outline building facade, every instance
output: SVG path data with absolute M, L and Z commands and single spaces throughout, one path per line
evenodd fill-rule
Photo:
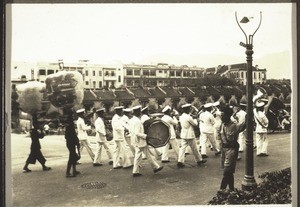
M 62 70 L 65 71 L 77 71 L 83 75 L 84 88 L 89 89 L 96 89 L 105 87 L 110 88 L 117 88 L 123 85 L 123 71 L 122 66 L 114 65 L 108 65 L 92 64 L 85 60 L 83 60 L 76 63 L 65 63 L 61 62 L 55 63 L 37 63 L 37 76 L 36 80 L 41 82 L 45 82 L 47 75 L 55 73 Z
M 243 63 L 239 64 L 225 65 L 222 66 L 220 65 L 216 67 L 212 68 L 207 68 L 205 71 L 205 75 L 216 74 L 227 77 L 228 78 L 234 79 L 239 83 L 242 85 L 246 85 L 247 81 L 247 63 Z M 253 84 L 261 84 L 266 83 L 267 77 L 266 72 L 268 71 L 265 69 L 260 69 L 257 65 L 254 67 L 252 67 Z
M 150 86 L 176 86 L 180 84 L 183 79 L 195 79 L 203 77 L 204 68 L 196 67 L 189 67 L 185 65 L 181 66 L 169 65 L 165 63 L 159 63 L 156 65 L 146 65 L 130 64 L 126 64 L 123 66 L 124 72 L 124 85 L 128 87 L 132 87 L 141 86 L 145 87 Z
M 144 87 L 163 86 L 183 86 L 189 83 L 197 83 L 197 79 L 200 79 L 210 75 L 215 75 L 224 76 L 228 78 L 234 79 L 242 85 L 246 85 L 247 79 L 247 64 L 245 63 L 228 65 L 220 65 L 216 67 L 206 68 L 197 67 L 197 66 L 190 67 L 186 65 L 177 66 L 164 63 L 146 65 L 138 64 L 126 64 L 104 65 L 91 63 L 87 60 L 82 60 L 76 63 L 64 63 L 62 60 L 55 63 L 39 62 L 33 67 L 32 65 L 28 66 L 28 70 L 31 71 L 30 78 L 29 80 L 35 80 L 44 82 L 48 74 L 49 75 L 55 73 L 61 70 L 70 71 L 78 71 L 83 75 L 84 83 L 84 88 L 89 89 L 114 88 L 118 88 L 123 86 L 128 87 L 136 87 L 140 86 Z M 256 66 L 253 69 L 253 84 L 262 84 L 266 82 L 267 78 L 266 73 L 266 69 L 261 69 Z M 12 71 L 17 70 L 14 68 L 21 68 L 21 66 L 13 66 Z

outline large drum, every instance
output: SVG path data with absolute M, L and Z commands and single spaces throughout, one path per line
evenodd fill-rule
M 152 119 L 148 120 L 144 123 L 145 127 L 145 132 L 147 135 L 147 143 L 151 146 L 155 148 L 157 148 L 165 146 L 168 142 L 170 138 L 170 133 L 168 125 L 160 119 L 158 118 L 154 118 L 156 119 Z

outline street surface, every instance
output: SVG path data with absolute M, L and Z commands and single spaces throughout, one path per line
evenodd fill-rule
M 175 153 L 171 149 L 170 158 L 171 162 L 164 164 L 164 169 L 155 175 L 146 159 L 142 161 L 143 168 L 141 172 L 144 176 L 132 178 L 132 169 L 112 169 L 112 165 L 108 165 L 107 155 L 103 153 L 103 166 L 94 168 L 86 150 L 87 149 L 83 149 L 81 163 L 77 168 L 82 174 L 74 178 L 66 178 L 65 173 L 68 156 L 68 151 L 65 145 L 65 140 L 63 135 L 50 135 L 41 140 L 42 152 L 47 160 L 46 165 L 51 167 L 53 170 L 44 172 L 38 162 L 34 165 L 28 165 L 32 172 L 28 173 L 23 173 L 23 167 L 30 150 L 31 139 L 23 134 L 11 134 L 11 162 L 13 189 L 12 197 L 13 201 L 13 206 L 27 206 L 32 207 L 39 206 L 117 206 L 160 205 L 206 205 L 209 200 L 215 195 L 219 188 L 223 172 L 220 168 L 220 156 L 216 157 L 212 151 L 208 150 L 208 154 L 207 163 L 200 167 L 197 166 L 192 155 L 186 155 L 186 167 L 181 169 L 176 168 Z M 258 175 L 268 171 L 280 170 L 291 166 L 291 137 L 290 133 L 282 132 L 272 134 L 268 134 L 269 140 L 269 145 L 268 149 L 269 157 L 258 157 L 254 154 L 254 175 L 257 183 L 261 182 Z M 245 162 L 244 153 L 241 153 L 242 160 L 238 161 L 235 176 L 235 188 L 241 188 L 245 170 Z M 91 182 L 100 182 L 102 188 L 96 189 L 86 189 L 81 186 Z M 113 142 L 111 146 L 113 149 Z

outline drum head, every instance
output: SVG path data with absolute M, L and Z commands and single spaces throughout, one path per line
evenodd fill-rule
M 160 120 L 156 120 L 152 122 L 148 129 L 147 138 L 147 143 L 151 146 L 155 148 L 161 147 L 166 145 L 168 142 L 170 138 L 170 134 L 168 125 L 164 122 Z

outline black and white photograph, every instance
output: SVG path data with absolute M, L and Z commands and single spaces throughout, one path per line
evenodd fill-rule
M 15 3 L 6 5 L 6 90 L 9 121 L 6 133 L 6 205 L 17 207 L 112 206 L 185 206 L 254 205 L 297 206 L 297 133 L 297 118 L 295 106 L 297 60 L 296 51 L 296 3 L 193 3 L 168 3 Z

